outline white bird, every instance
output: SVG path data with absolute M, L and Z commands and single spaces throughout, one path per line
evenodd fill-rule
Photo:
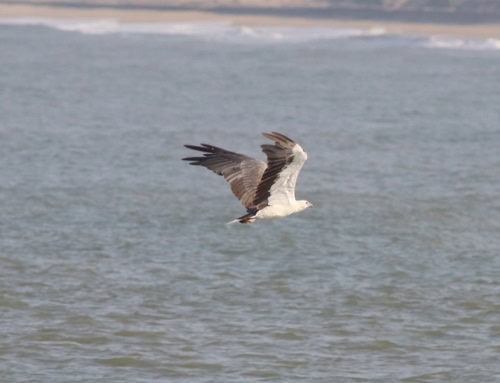
M 308 200 L 295 200 L 295 188 L 298 175 L 307 158 L 307 153 L 294 141 L 280 133 L 262 133 L 264 137 L 274 141 L 274 145 L 265 144 L 261 145 L 263 151 L 267 156 L 267 163 L 250 157 L 207 144 L 201 144 L 201 146 L 185 145 L 185 147 L 205 153 L 203 157 L 193 157 L 183 158 L 183 160 L 190 161 L 190 165 L 202 165 L 217 174 L 222 175 L 229 184 L 233 193 L 247 209 L 248 213 L 228 223 L 251 223 L 260 219 L 272 219 L 281 218 L 296 213 L 313 206 Z

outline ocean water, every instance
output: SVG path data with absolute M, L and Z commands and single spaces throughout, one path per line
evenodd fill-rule
M 229 24 L 121 24 L 112 20 L 23 20 L 0 22 L 0 382 L 10 382 L 499 382 L 500 377 L 500 41 L 391 36 L 375 26 L 372 30 L 235 27 Z M 221 177 L 179 160 L 191 154 L 182 144 L 209 143 L 264 159 L 259 146 L 267 141 L 260 132 L 279 131 L 297 140 L 310 156 L 298 180 L 297 198 L 310 200 L 316 207 L 282 220 L 243 225 L 224 224 L 245 212 Z

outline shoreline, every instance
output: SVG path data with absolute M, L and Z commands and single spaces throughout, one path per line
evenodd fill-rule
M 200 22 L 222 22 L 245 26 L 277 26 L 311 28 L 353 28 L 365 30 L 377 29 L 381 28 L 389 34 L 400 35 L 427 36 L 448 36 L 474 38 L 500 38 L 500 24 L 443 24 L 420 22 L 396 21 L 391 20 L 314 18 L 260 14 L 219 12 L 208 10 L 155 10 L 135 8 L 131 9 L 126 9 L 107 7 L 87 7 L 83 8 L 62 6 L 0 4 L 0 19 L 8 20 L 23 19 L 113 19 L 123 23 L 177 23 Z

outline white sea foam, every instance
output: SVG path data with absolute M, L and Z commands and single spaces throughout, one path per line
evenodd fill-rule
M 336 28 L 314 28 L 275 26 L 256 27 L 252 26 L 239 26 L 228 22 L 164 23 L 122 23 L 113 19 L 63 19 L 17 18 L 19 19 L 0 19 L 0 24 L 19 25 L 39 25 L 63 31 L 74 32 L 91 35 L 118 34 L 146 34 L 192 36 L 206 39 L 231 42 L 247 41 L 264 42 L 302 42 L 316 40 L 351 38 L 360 37 L 373 37 L 385 35 L 386 31 L 382 28 L 363 29 L 351 28 L 340 29 Z
M 321 40 L 336 39 L 358 37 L 370 37 L 381 36 L 387 33 L 381 28 L 374 28 L 365 30 L 353 28 L 340 29 L 336 28 L 312 28 L 290 27 L 257 27 L 241 26 L 238 31 L 240 36 L 255 40 L 270 41 L 301 42 L 316 40 Z
M 489 38 L 485 39 L 464 39 L 449 37 L 434 36 L 430 38 L 425 42 L 425 46 L 429 48 L 442 49 L 451 49 L 474 50 L 500 50 L 500 39 Z
M 38 25 L 68 32 L 75 32 L 90 35 L 98 35 L 117 34 L 126 35 L 139 34 L 185 36 L 214 41 L 243 43 L 247 42 L 268 43 L 296 43 L 312 41 L 357 38 L 369 38 L 387 35 L 386 29 L 375 27 L 370 29 L 348 28 L 318 28 L 282 26 L 247 26 L 235 25 L 229 22 L 187 22 L 165 23 L 122 23 L 115 19 L 57 19 L 35 18 L 0 19 L 0 25 Z M 470 39 L 440 36 L 434 36 L 424 40 L 422 45 L 428 48 L 439 49 L 450 49 L 496 51 L 500 50 L 500 39 L 491 38 L 485 39 Z
M 86 34 L 98 35 L 118 32 L 120 24 L 116 20 L 112 19 L 53 19 L 31 18 L 17 18 L 13 19 L 0 19 L 0 24 L 9 25 L 31 25 L 44 26 L 63 31 L 78 32 Z

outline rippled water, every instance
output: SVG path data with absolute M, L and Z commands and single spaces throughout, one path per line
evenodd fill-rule
M 2 382 L 254 382 L 258 381 L 371 382 L 497 382 L 500 378 L 500 141 L 500 54 L 494 50 L 466 49 L 462 46 L 430 46 L 420 39 L 383 36 L 332 35 L 318 40 L 313 36 L 286 41 L 208 39 L 198 35 L 119 33 L 90 35 L 31 25 L 0 25 L 0 204 L 0 363 Z M 311 201 L 316 207 L 284 220 L 226 227 L 225 223 L 244 212 L 219 176 L 179 161 L 189 153 L 181 144 L 207 142 L 263 159 L 259 146 L 266 141 L 259 132 L 277 130 L 297 140 L 310 155 L 299 179 L 297 196 Z

